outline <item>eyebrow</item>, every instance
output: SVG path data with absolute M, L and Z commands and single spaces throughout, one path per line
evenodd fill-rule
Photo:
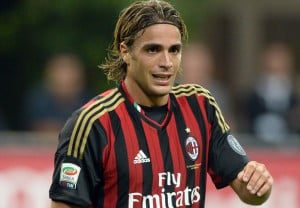
M 182 44 L 175 44 L 173 45 L 169 48 L 174 48 L 181 49 L 182 48 Z
M 162 44 L 154 43 L 149 43 L 145 44 L 142 48 L 146 48 L 157 47 L 161 48 L 164 46 Z M 182 44 L 181 43 L 177 43 L 172 45 L 168 48 L 175 48 L 173 47 L 180 49 L 182 48 Z

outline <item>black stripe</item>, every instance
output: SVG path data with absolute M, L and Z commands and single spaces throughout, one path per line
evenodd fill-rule
M 172 155 L 170 150 L 169 139 L 166 129 L 165 127 L 163 130 L 159 131 L 158 132 L 159 139 L 161 152 L 164 164 L 164 172 L 167 172 L 174 173 L 173 166 Z M 173 183 L 170 185 L 165 184 L 164 189 L 165 187 L 165 192 L 168 193 L 174 192 L 175 188 L 174 184 Z M 177 204 L 176 203 L 176 197 L 173 197 L 173 205 Z
M 129 183 L 129 164 L 126 145 L 123 131 L 125 131 L 125 130 L 121 128 L 121 123 L 119 118 L 115 111 L 112 111 L 109 113 L 113 130 L 113 131 L 115 135 L 115 143 L 114 145 L 116 157 L 117 175 L 118 193 L 117 206 L 115 207 L 124 207 L 128 206 Z
M 82 123 L 85 118 L 89 112 L 96 108 L 100 105 L 106 102 L 107 102 L 115 97 L 118 92 L 117 90 L 113 95 L 107 95 L 110 97 L 108 97 L 102 101 L 95 105 L 91 107 L 90 108 L 86 113 L 85 111 L 85 115 L 83 115 L 81 119 L 77 129 L 76 130 L 75 137 L 74 135 L 74 140 L 72 148 L 71 154 L 72 156 L 75 150 L 76 141 L 78 136 L 78 134 L 81 128 L 83 128 L 82 125 Z M 86 109 L 82 109 L 83 112 Z M 86 127 L 85 125 L 84 129 L 85 131 Z M 80 117 L 80 116 L 81 115 L 77 116 Z M 96 100 L 95 102 L 97 102 Z M 87 123 L 88 125 L 88 122 Z M 80 148 L 80 145 L 79 146 Z M 79 152 L 78 153 L 79 155 Z
M 95 190 L 94 198 L 93 200 L 95 205 L 97 205 L 97 208 L 103 207 L 105 195 L 104 194 L 104 183 L 105 183 L 103 174 L 104 172 L 102 163 L 103 159 L 103 151 L 107 144 L 107 136 L 103 126 L 100 122 L 96 122 L 93 127 L 97 130 L 95 131 L 91 131 L 90 133 L 90 137 L 93 138 L 92 141 L 91 145 L 88 149 L 93 150 L 92 154 L 97 156 L 95 162 L 97 163 L 93 163 L 92 167 L 95 167 L 96 175 L 99 175 L 100 179 L 100 183 L 96 186 L 94 190 Z M 100 151 L 99 149 L 100 146 Z
M 187 126 L 186 125 L 180 106 L 175 98 L 174 100 L 173 98 L 173 102 L 176 106 L 174 109 L 174 114 L 177 128 L 177 132 L 179 136 L 181 145 L 182 151 L 184 155 L 186 166 L 189 166 L 194 165 L 194 161 L 192 161 L 186 153 L 186 149 L 185 144 L 186 140 L 188 137 L 188 135 L 185 130 Z M 193 169 L 187 168 L 186 181 L 186 186 L 188 186 L 190 188 L 194 187 L 194 186 L 195 180 L 194 182 L 195 174 L 195 170 Z M 185 206 L 188 207 L 193 207 L 191 206 Z
M 77 153 L 79 157 L 80 155 L 80 151 L 82 144 L 82 143 L 84 139 L 85 132 L 87 131 L 87 127 L 91 121 L 91 120 L 96 114 L 100 113 L 107 108 L 108 108 L 115 105 L 121 98 L 122 100 L 122 96 L 120 94 L 119 97 L 112 103 L 110 105 L 99 108 L 96 112 L 91 115 L 88 119 L 85 126 L 83 127 L 84 129 L 82 133 L 82 138 L 81 136 L 80 141 L 78 147 L 78 151 Z M 115 94 L 112 98 L 103 102 L 101 102 L 98 104 L 103 103 L 101 104 L 109 102 L 114 96 L 115 98 Z M 73 142 L 76 143 L 76 140 Z M 83 118 L 82 121 L 84 120 Z M 82 128 L 81 126 L 80 128 Z
M 131 112 L 136 110 L 132 108 L 127 108 L 129 112 L 128 113 L 130 114 L 131 122 L 133 123 L 134 127 L 137 137 L 139 145 L 139 147 L 149 158 L 150 156 L 149 149 L 148 147 L 146 138 L 144 130 L 142 124 L 141 118 L 138 116 L 137 116 L 136 112 Z M 148 195 L 152 194 L 152 178 L 153 180 L 152 171 L 152 162 L 148 163 L 144 163 L 142 164 L 143 176 L 143 195 Z M 125 104 L 129 105 L 131 104 L 127 103 Z
M 206 159 L 207 146 L 206 137 L 207 139 L 207 134 L 205 124 L 205 122 L 198 103 L 197 101 L 197 97 L 195 96 L 189 96 L 191 97 L 187 97 L 188 102 L 194 114 L 198 124 L 199 128 L 201 132 L 202 142 L 202 148 L 203 146 L 202 153 L 202 161 L 200 177 L 200 194 L 201 198 L 200 203 L 200 207 L 204 207 L 205 201 L 206 181 L 206 165 L 207 157 Z

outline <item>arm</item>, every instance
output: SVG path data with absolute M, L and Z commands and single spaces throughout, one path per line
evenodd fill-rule
M 250 161 L 238 175 L 230 184 L 232 188 L 237 194 L 242 201 L 248 204 L 255 205 L 259 205 L 265 202 L 269 197 L 271 193 L 273 183 L 273 179 L 271 175 L 267 169 L 264 164 L 259 163 L 255 161 Z
M 208 119 L 212 126 L 209 155 L 209 167 L 208 171 L 217 189 L 225 187 L 230 184 L 232 188 L 237 194 L 243 202 L 253 205 L 258 205 L 264 203 L 268 198 L 271 192 L 273 181 L 272 177 L 264 165 L 254 161 L 250 161 L 242 147 L 232 134 L 231 136 L 229 127 L 226 123 L 213 97 L 209 93 L 205 96 L 209 98 L 206 102 Z
M 49 196 L 53 201 L 51 205 L 52 208 L 75 208 L 76 206 L 81 207 L 90 207 L 93 203 L 93 195 L 94 191 L 100 182 L 100 167 L 101 155 L 103 147 L 101 146 L 99 137 L 96 140 L 95 136 L 99 136 L 103 134 L 103 132 L 99 132 L 101 127 L 98 127 L 94 122 L 88 136 L 85 137 L 86 141 L 85 151 L 81 159 L 79 154 L 75 155 L 75 146 L 70 144 L 72 133 L 76 130 L 75 125 L 78 120 L 78 114 L 73 114 L 64 127 L 59 136 L 59 142 L 57 150 L 55 154 L 55 166 L 51 186 L 49 192 Z M 68 172 L 64 171 L 69 169 L 76 170 L 71 178 L 68 176 Z M 80 137 L 79 140 L 84 139 Z M 68 152 L 70 148 L 70 155 Z
M 51 208 L 80 208 L 78 206 L 67 204 L 60 202 L 52 201 L 51 204 Z

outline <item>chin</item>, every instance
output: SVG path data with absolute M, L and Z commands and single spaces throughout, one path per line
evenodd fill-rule
M 170 86 L 157 86 L 153 88 L 153 93 L 159 96 L 163 96 L 169 94 L 171 90 L 172 87 Z

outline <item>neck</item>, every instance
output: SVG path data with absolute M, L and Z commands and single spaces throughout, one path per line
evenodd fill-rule
M 125 78 L 124 82 L 127 90 L 130 96 L 133 98 L 134 102 L 135 102 L 141 105 L 150 107 L 155 106 L 159 106 L 166 105 L 168 102 L 169 95 L 153 95 L 147 94 L 147 92 L 142 89 L 136 82 L 131 82 L 130 80 L 126 79 Z

